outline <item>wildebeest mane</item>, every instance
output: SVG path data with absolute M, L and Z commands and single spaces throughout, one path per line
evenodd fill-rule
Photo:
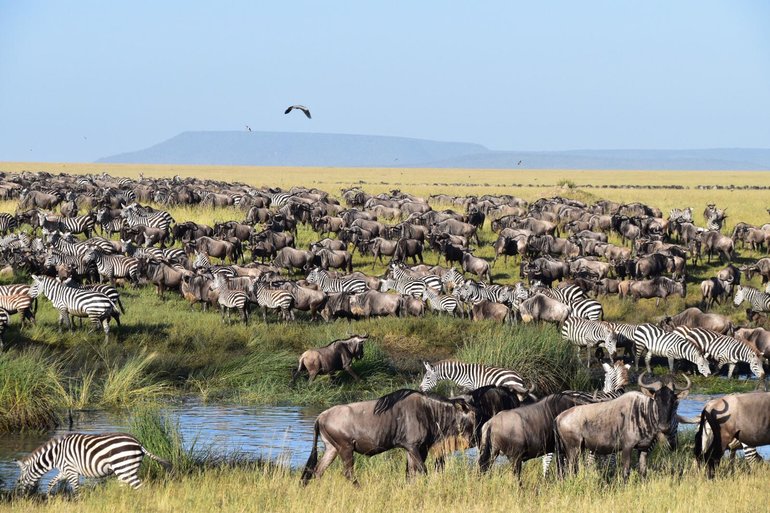
M 463 399 L 455 400 L 451 400 L 437 394 L 429 392 L 422 392 L 418 390 L 410 389 L 400 389 L 384 396 L 378 399 L 374 409 L 374 414 L 377 415 L 383 414 L 393 408 L 396 404 L 414 394 L 418 394 L 422 396 L 439 402 L 443 404 L 453 404 L 460 401 L 465 402 Z

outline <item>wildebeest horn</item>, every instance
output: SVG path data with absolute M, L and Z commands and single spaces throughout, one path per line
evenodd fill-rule
M 643 383 L 643 377 L 646 373 L 646 370 L 639 375 L 637 382 L 640 388 L 645 388 L 653 392 L 659 391 L 662 387 L 662 382 L 658 381 L 648 385 Z
M 684 377 L 687 382 L 687 386 L 683 388 L 676 385 L 676 383 L 673 384 L 674 390 L 676 392 L 681 392 L 687 390 L 689 390 L 691 386 L 691 382 L 687 376 L 683 374 Z

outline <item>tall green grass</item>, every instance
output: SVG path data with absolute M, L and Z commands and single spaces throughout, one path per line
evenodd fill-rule
M 139 403 L 156 401 L 171 393 L 169 387 L 161 381 L 157 381 L 152 375 L 147 372 L 148 367 L 155 357 L 154 353 L 144 356 L 132 357 L 123 363 L 110 365 L 107 371 L 101 396 L 101 404 L 106 407 L 126 407 Z
M 37 349 L 30 349 L 23 351 L 11 350 L 0 354 L 0 432 L 30 429 L 43 430 L 52 428 L 59 422 L 61 410 L 66 401 L 60 385 L 62 378 L 62 367 L 55 359 L 45 355 L 44 351 Z

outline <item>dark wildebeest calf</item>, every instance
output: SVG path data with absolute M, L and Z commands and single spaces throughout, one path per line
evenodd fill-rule
M 308 383 L 312 381 L 318 374 L 329 374 L 344 370 L 358 381 L 360 377 L 352 370 L 351 365 L 355 359 L 361 360 L 364 355 L 364 343 L 369 335 L 360 335 L 356 335 L 346 339 L 337 340 L 321 348 L 307 350 L 300 356 L 298 368 L 293 372 L 292 381 L 293 383 L 303 370 L 307 371 L 309 376 Z
M 425 461 L 430 447 L 450 437 L 457 437 L 470 443 L 474 433 L 476 421 L 476 411 L 461 399 L 450 400 L 434 394 L 403 389 L 374 400 L 334 406 L 321 413 L 315 422 L 313 446 L 301 478 L 302 484 L 307 484 L 312 477 L 320 477 L 339 453 L 343 463 L 345 476 L 356 485 L 358 484 L 353 472 L 355 452 L 369 457 L 399 447 L 407 450 L 407 476 L 411 477 L 417 472 L 426 473 Z M 319 435 L 324 443 L 325 452 L 319 463 L 317 445 Z

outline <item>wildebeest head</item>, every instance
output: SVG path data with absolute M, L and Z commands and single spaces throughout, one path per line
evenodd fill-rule
M 672 428 L 672 421 L 675 421 L 678 402 L 689 394 L 691 383 L 688 377 L 684 375 L 687 384 L 685 388 L 680 387 L 674 382 L 673 378 L 665 381 L 657 380 L 649 384 L 643 383 L 643 378 L 646 372 L 643 372 L 638 378 L 638 384 L 642 393 L 654 400 L 654 406 L 657 413 L 657 428 L 661 433 L 666 433 Z
M 361 360 L 364 356 L 364 344 L 368 339 L 368 334 L 364 333 L 363 335 L 354 335 L 343 341 L 343 342 L 347 347 L 354 359 Z

